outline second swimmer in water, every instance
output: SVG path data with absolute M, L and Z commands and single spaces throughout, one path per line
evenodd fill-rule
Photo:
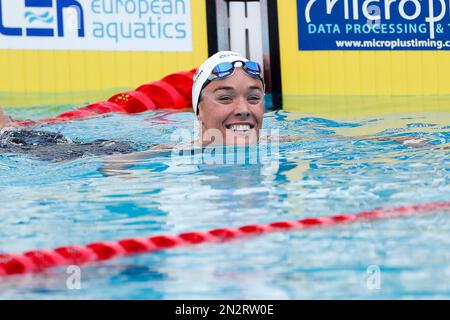
M 11 118 L 5 115 L 0 106 L 0 155 L 10 155 L 25 154 L 37 160 L 55 162 L 71 160 L 85 156 L 101 156 L 119 154 L 126 154 L 138 151 L 125 141 L 113 140 L 97 140 L 87 143 L 81 143 L 75 142 L 59 133 L 40 130 L 33 130 L 16 127 Z

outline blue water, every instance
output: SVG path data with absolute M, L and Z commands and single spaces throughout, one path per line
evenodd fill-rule
M 62 245 L 189 231 L 328 215 L 345 212 L 352 213 L 377 207 L 450 200 L 450 113 L 399 114 L 329 119 L 310 114 L 282 111 L 266 113 L 265 129 L 279 129 L 281 135 L 298 136 L 303 140 L 282 143 L 262 164 L 191 164 L 165 154 L 147 158 L 121 171 L 122 175 L 106 176 L 99 171 L 105 164 L 105 158 L 89 157 L 63 163 L 45 163 L 20 155 L 0 156 L 0 252 L 21 252 L 36 248 L 52 248 Z M 72 290 L 67 287 L 68 274 L 65 268 L 51 269 L 45 275 L 19 276 L 0 280 L 0 299 L 311 299 L 450 298 L 450 212 L 441 212 L 433 215 L 342 226 L 325 229 L 273 234 L 221 244 L 209 244 L 131 257 L 81 267 L 81 290 Z M 45 130 L 58 131 L 78 141 L 87 142 L 96 139 L 125 139 L 143 150 L 155 144 L 171 142 L 171 133 L 180 128 L 195 131 L 193 114 L 161 111 L 132 116 L 114 115 L 77 122 L 43 126 Z M 392 140 L 404 136 L 421 137 L 429 141 L 425 145 L 413 147 Z M 379 270 L 374 279 L 369 270 Z M 390 139 L 373 140 L 376 136 Z

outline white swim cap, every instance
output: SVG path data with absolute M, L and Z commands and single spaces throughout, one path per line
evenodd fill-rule
M 204 85 L 214 68 L 219 64 L 225 62 L 243 61 L 244 62 L 249 61 L 244 57 L 238 53 L 230 51 L 220 51 L 209 58 L 199 67 L 194 77 L 194 81 L 192 91 L 192 104 L 195 115 L 198 113 L 198 105 L 202 89 Z

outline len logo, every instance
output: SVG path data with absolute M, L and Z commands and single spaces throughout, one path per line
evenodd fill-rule
M 51 24 L 54 20 L 54 19 L 49 10 L 48 11 L 40 15 L 31 11 L 32 8 L 47 8 L 55 10 L 56 8 L 56 16 L 57 25 L 56 30 L 58 37 L 64 37 L 64 23 L 63 10 L 68 8 L 75 9 L 78 15 L 78 37 L 85 37 L 84 18 L 83 6 L 77 0 L 56 0 L 56 7 L 55 9 L 53 6 L 53 0 L 24 0 L 25 10 L 23 17 L 29 25 L 31 23 L 37 20 L 43 23 Z M 28 27 L 24 28 L 16 26 L 4 26 L 4 16 L 7 12 L 8 7 L 3 3 L 7 1 L 0 0 L 0 35 L 9 36 L 21 36 L 25 35 L 31 37 L 55 37 L 55 28 L 44 28 Z

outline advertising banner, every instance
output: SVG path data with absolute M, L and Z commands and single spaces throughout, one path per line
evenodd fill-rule
M 299 50 L 450 50 L 450 2 L 446 0 L 297 0 L 298 20 Z
M 192 52 L 191 0 L 0 0 L 0 49 L 59 50 L 93 50 L 116 51 L 175 51 Z

